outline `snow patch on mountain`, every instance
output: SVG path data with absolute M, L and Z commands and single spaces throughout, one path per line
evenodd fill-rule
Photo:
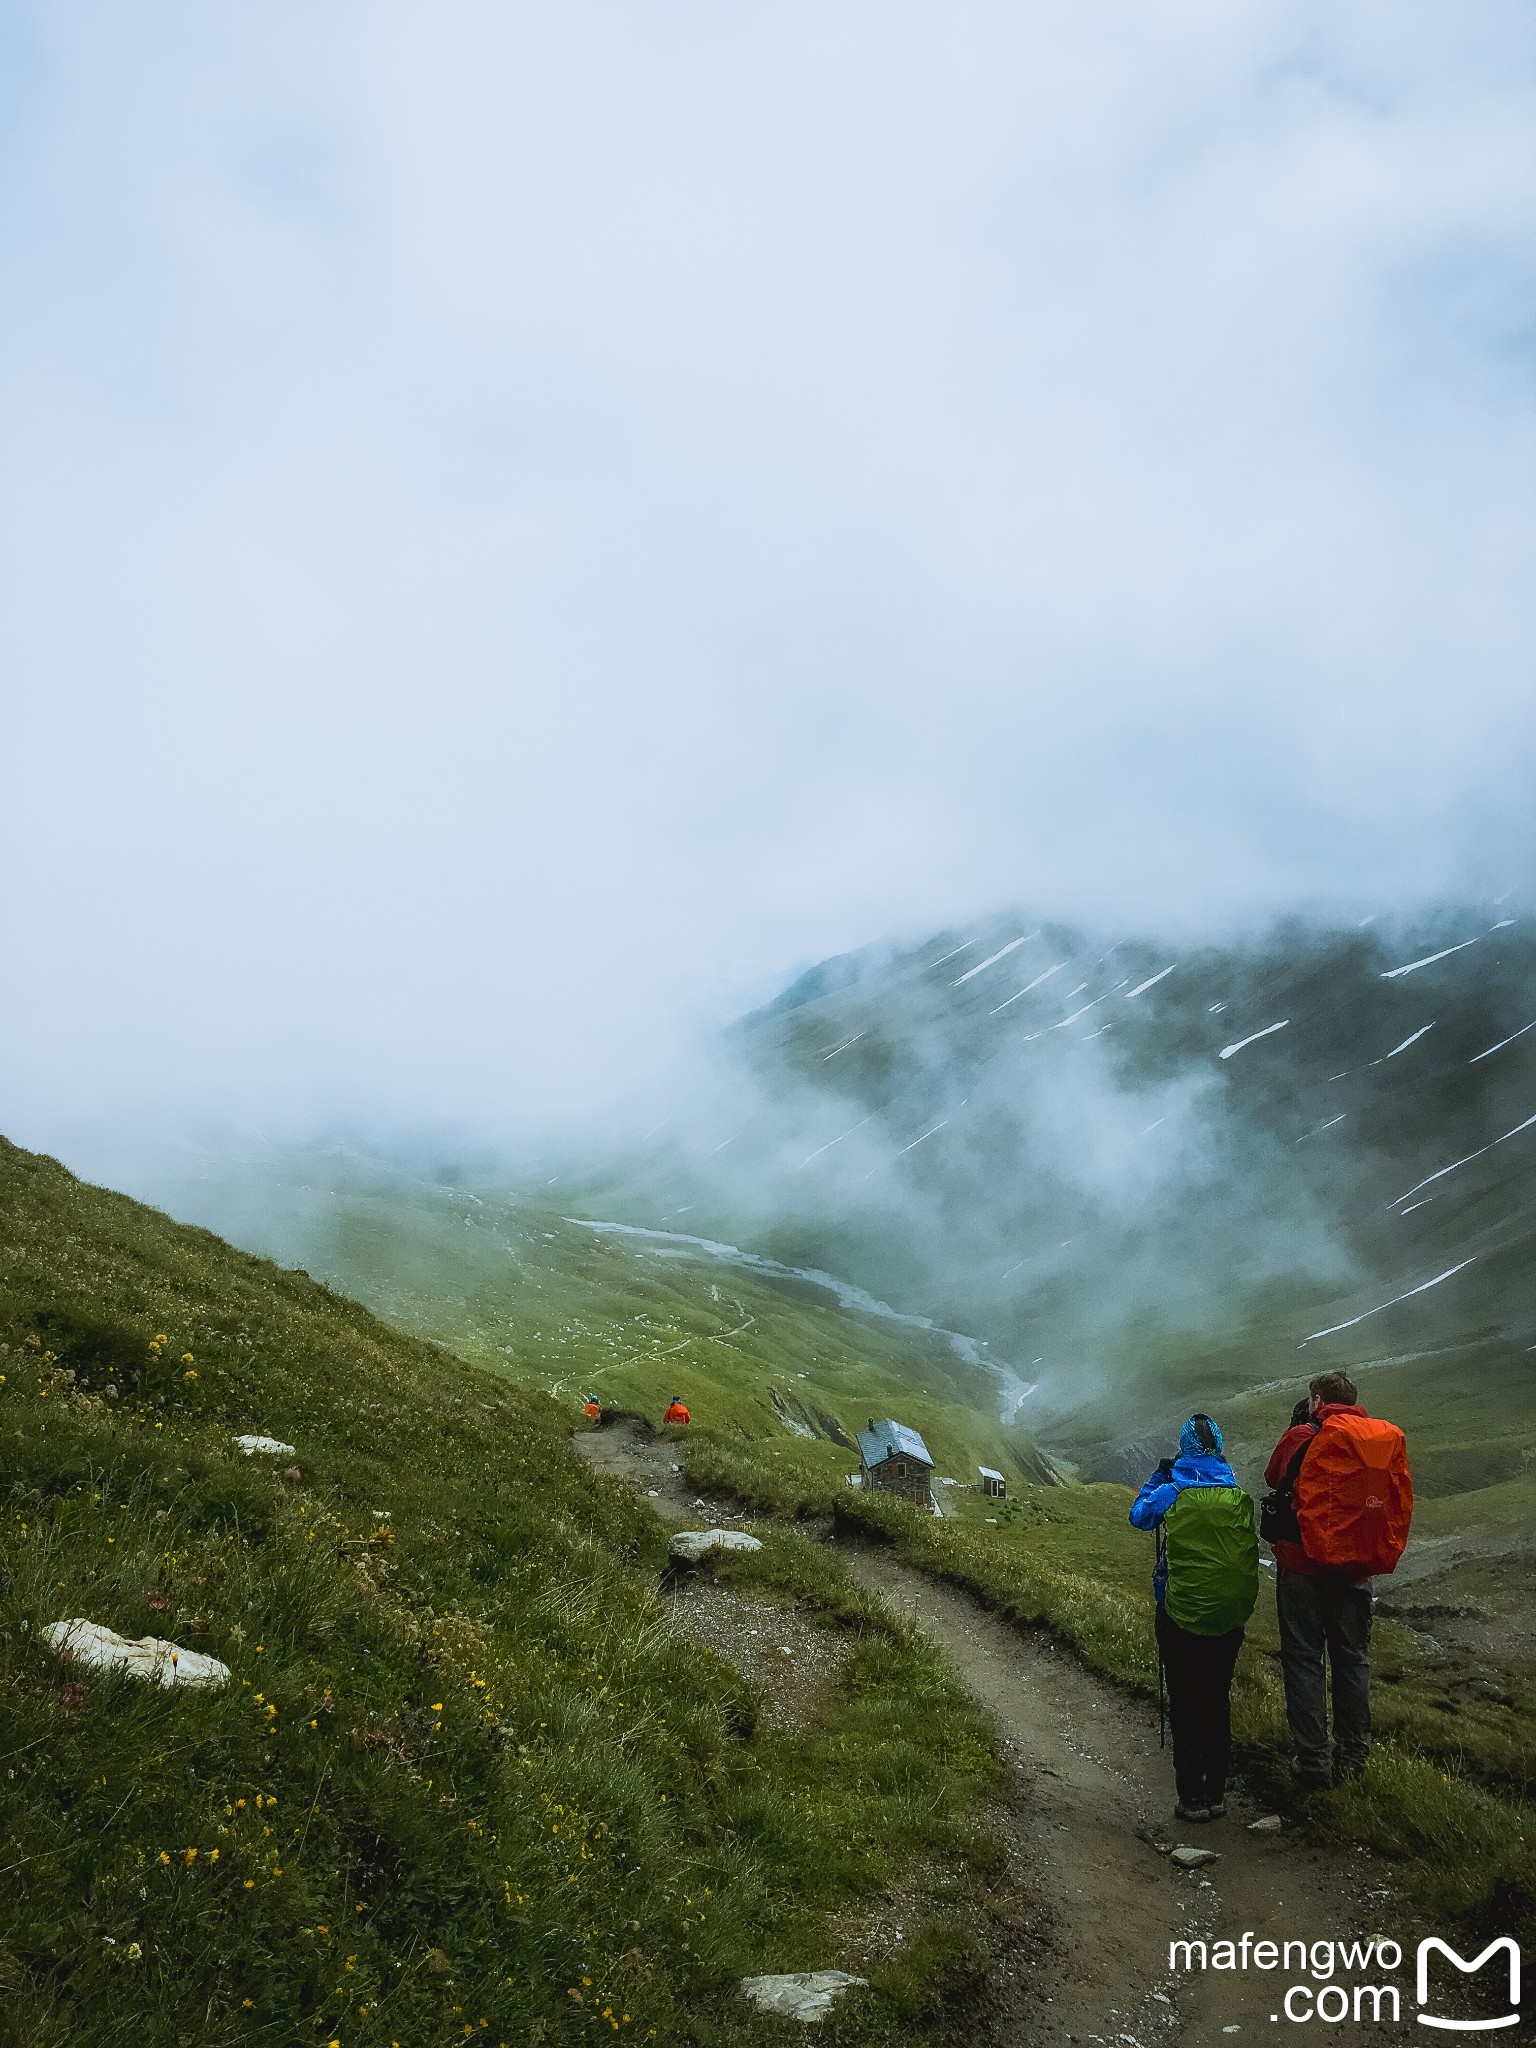
M 1222 1049 L 1218 1057 L 1224 1060 L 1229 1059 L 1249 1045 L 1286 1028 L 1290 1020 L 1286 1019 L 1273 1024 Z

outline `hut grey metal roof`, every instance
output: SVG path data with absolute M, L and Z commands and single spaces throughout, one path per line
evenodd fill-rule
M 893 1455 L 909 1456 L 932 1468 L 935 1461 L 919 1433 L 892 1419 L 877 1421 L 871 1417 L 867 1430 L 858 1432 L 858 1445 L 865 1467 L 873 1467 Z
M 993 1468 L 978 1466 L 978 1472 L 983 1479 L 994 1480 L 1006 1484 L 1005 1475 Z

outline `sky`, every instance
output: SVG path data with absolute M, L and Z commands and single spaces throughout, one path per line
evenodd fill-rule
M 3 663 L 0 1130 L 65 1154 L 113 1119 L 458 1122 L 510 1133 L 618 1102 L 678 1048 L 826 954 L 1019 906 L 1146 929 L 1230 928 L 1303 904 L 1350 918 L 1441 897 L 1528 894 L 1536 866 L 1531 241 L 1536 211 L 1536 19 L 1525 4 L 1262 0 L 784 4 L 240 4 L 0 5 L 0 659 Z

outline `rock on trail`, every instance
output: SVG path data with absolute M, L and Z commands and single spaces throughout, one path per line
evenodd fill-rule
M 1179 1844 L 1170 1851 L 1170 1861 L 1181 1869 L 1192 1870 L 1220 1861 L 1220 1854 L 1214 1850 Z
M 761 1540 L 743 1531 L 716 1528 L 705 1531 L 679 1531 L 670 1538 L 669 1555 L 677 1562 L 696 1565 L 709 1553 L 727 1551 L 756 1551 L 762 1548 Z
M 867 1985 L 867 1979 L 836 1970 L 756 1976 L 742 1980 L 740 1990 L 761 2012 L 789 2017 L 806 2023 L 818 2023 L 828 2015 L 836 1998 L 848 1989 Z

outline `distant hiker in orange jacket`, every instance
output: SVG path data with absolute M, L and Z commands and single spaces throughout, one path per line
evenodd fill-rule
M 690 1412 L 680 1397 L 673 1397 L 662 1418 L 664 1423 L 673 1424 L 688 1424 L 691 1420 Z
M 1287 1713 L 1293 1744 L 1292 1772 L 1301 1785 L 1320 1789 L 1361 1773 L 1371 1746 L 1369 1667 L 1373 1575 L 1392 1571 L 1406 1544 L 1413 1501 L 1403 1434 L 1395 1425 L 1368 1417 L 1351 1376 L 1337 1369 L 1311 1380 L 1304 1414 L 1301 1402 L 1270 1458 L 1264 1478 L 1273 1491 L 1262 1503 L 1260 1529 L 1273 1548 L 1277 1572 L 1276 1597 Z M 1329 1752 L 1328 1676 L 1331 1670 L 1333 1757 Z
M 589 1395 L 584 1404 L 584 1413 L 587 1418 L 594 1423 L 600 1420 L 601 1414 L 601 1407 L 595 1395 Z

